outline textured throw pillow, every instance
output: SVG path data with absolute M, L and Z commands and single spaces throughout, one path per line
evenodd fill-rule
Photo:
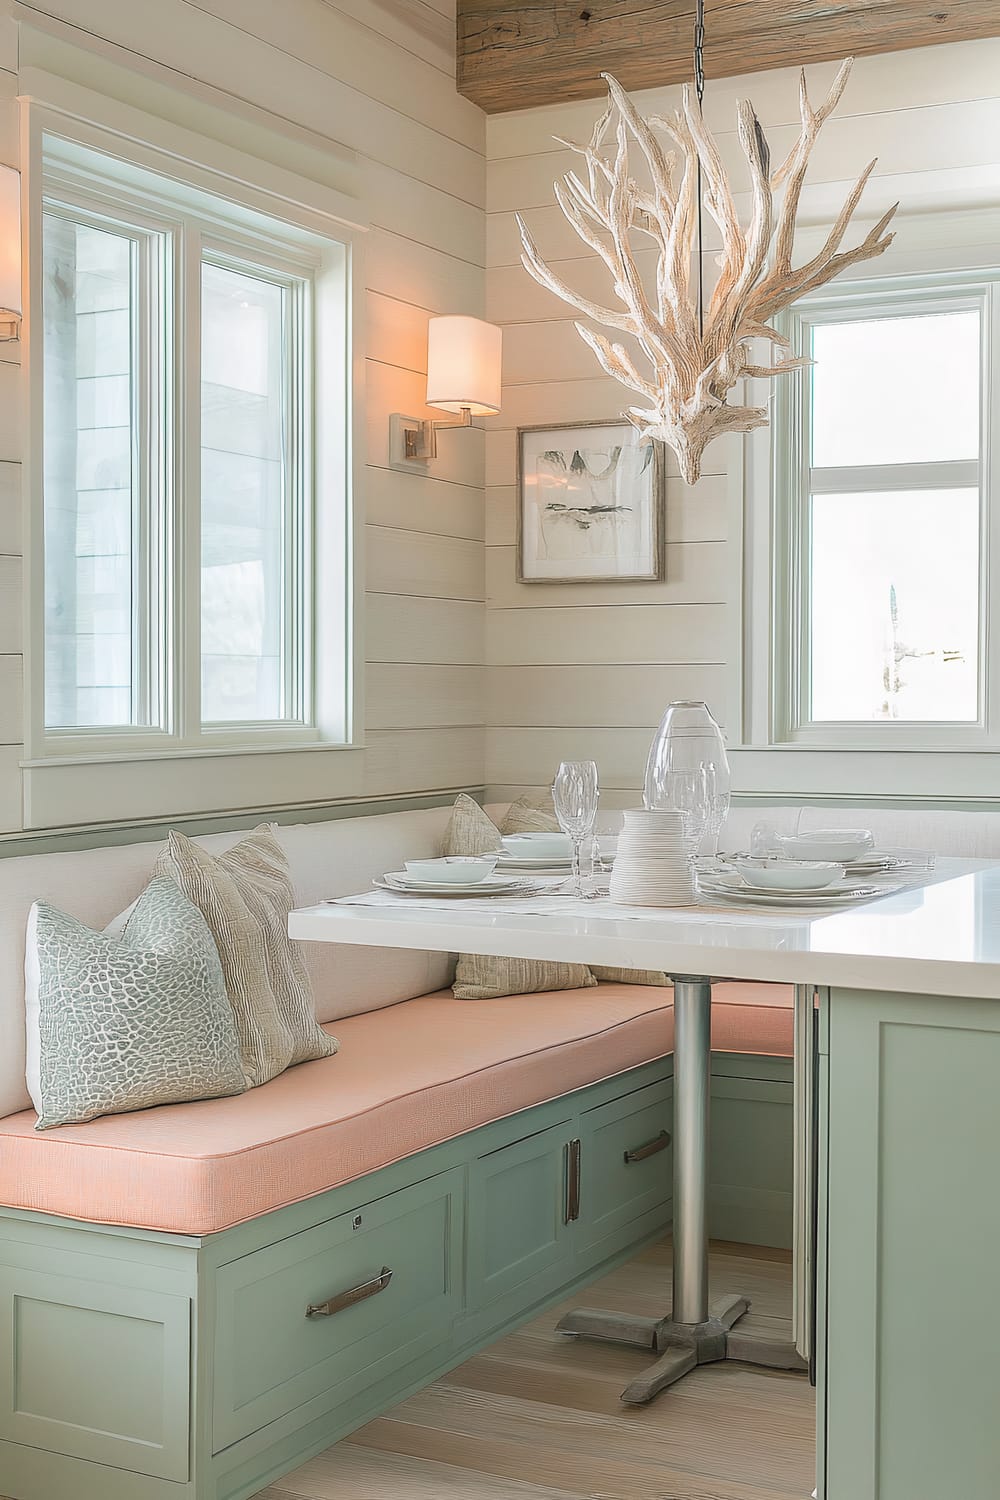
M 182 834 L 173 831 L 157 862 L 156 873 L 170 876 L 203 915 L 215 939 L 241 1044 L 243 1066 L 252 1087 L 263 1084 L 296 1063 L 330 1056 L 338 1050 L 338 1043 L 316 1023 L 311 987 L 299 946 L 288 937 L 287 920 L 295 898 L 288 861 L 271 827 L 263 824 L 223 855 L 214 856 Z
M 548 991 L 593 987 L 596 981 L 587 966 L 544 961 L 473 955 L 459 955 L 452 992 L 460 999 L 475 1000 Z M 486 813 L 472 798 L 462 793 L 457 800 L 446 832 L 443 853 L 447 855 L 468 855 L 500 848 L 500 833 Z M 504 832 L 542 831 L 542 825 L 535 823 L 529 828 L 509 826 L 509 814 L 503 825 Z
M 47 903 L 35 902 L 29 916 L 25 958 L 28 1090 L 39 1116 L 36 1128 L 40 1130 L 159 1105 L 242 1093 L 247 1087 L 235 1025 L 214 940 L 200 912 L 167 878 L 153 879 L 133 909 L 120 938 L 109 938 Z

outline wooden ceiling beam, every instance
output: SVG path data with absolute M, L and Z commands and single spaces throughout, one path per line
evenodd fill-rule
M 491 113 L 603 95 L 599 72 L 610 71 L 631 91 L 691 79 L 694 0 L 481 0 L 458 0 L 458 84 L 460 92 Z M 706 76 L 720 77 L 870 54 L 1000 35 L 1000 0 L 706 0 Z

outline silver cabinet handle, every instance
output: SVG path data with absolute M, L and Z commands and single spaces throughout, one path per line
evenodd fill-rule
M 568 1224 L 579 1219 L 581 1200 L 581 1177 L 582 1143 L 578 1137 L 567 1143 L 567 1200 L 564 1221 Z
M 387 1288 L 391 1280 L 394 1271 L 384 1266 L 379 1276 L 340 1293 L 322 1304 L 313 1304 L 306 1307 L 306 1318 L 315 1318 L 331 1316 L 353 1305 L 376 1295 Z
M 630 1164 L 642 1161 L 664 1150 L 669 1146 L 671 1139 L 670 1133 L 665 1130 L 660 1132 L 657 1137 L 641 1146 L 624 1152 L 624 1164 Z

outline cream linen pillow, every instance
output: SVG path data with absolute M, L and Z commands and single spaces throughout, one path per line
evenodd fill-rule
M 316 1021 L 310 984 L 299 946 L 288 937 L 287 918 L 295 900 L 289 865 L 271 826 L 262 825 L 225 853 L 215 857 L 181 833 L 172 832 L 157 861 L 156 874 L 169 875 L 204 916 L 216 942 L 240 1040 L 243 1065 L 252 1086 L 263 1084 L 297 1063 L 329 1056 L 338 1050 L 338 1042 L 323 1031 Z
M 471 1000 L 498 998 L 503 996 L 592 987 L 598 982 L 585 965 L 553 963 L 546 961 L 471 955 L 459 955 L 453 992 L 457 998 Z M 500 849 L 500 832 L 482 808 L 471 798 L 462 793 L 457 800 L 446 830 L 443 851 L 444 855 L 470 855 Z M 513 807 L 503 823 L 503 832 L 541 831 L 543 825 L 534 821 L 529 827 L 522 827 L 516 814 L 514 821 L 518 826 L 510 826 Z
M 506 814 L 500 831 L 504 834 L 557 831 L 559 826 L 550 799 L 533 802 L 528 797 L 522 797 L 513 803 Z M 670 984 L 667 976 L 661 971 L 637 970 L 591 965 L 590 970 L 595 979 L 600 982 L 642 985 L 661 987 Z

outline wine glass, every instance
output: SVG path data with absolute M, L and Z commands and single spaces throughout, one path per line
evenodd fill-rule
M 674 770 L 667 773 L 664 779 L 663 792 L 666 807 L 674 809 L 681 813 L 683 826 L 691 857 L 697 856 L 707 831 L 713 827 L 714 806 L 712 796 L 712 771 L 704 765 L 681 770 Z
M 581 867 L 581 848 L 585 840 L 592 836 L 598 807 L 599 787 L 597 766 L 594 761 L 561 762 L 552 786 L 553 805 L 560 828 L 570 838 L 572 846 L 572 893 L 580 898 L 593 893 L 585 889 Z

